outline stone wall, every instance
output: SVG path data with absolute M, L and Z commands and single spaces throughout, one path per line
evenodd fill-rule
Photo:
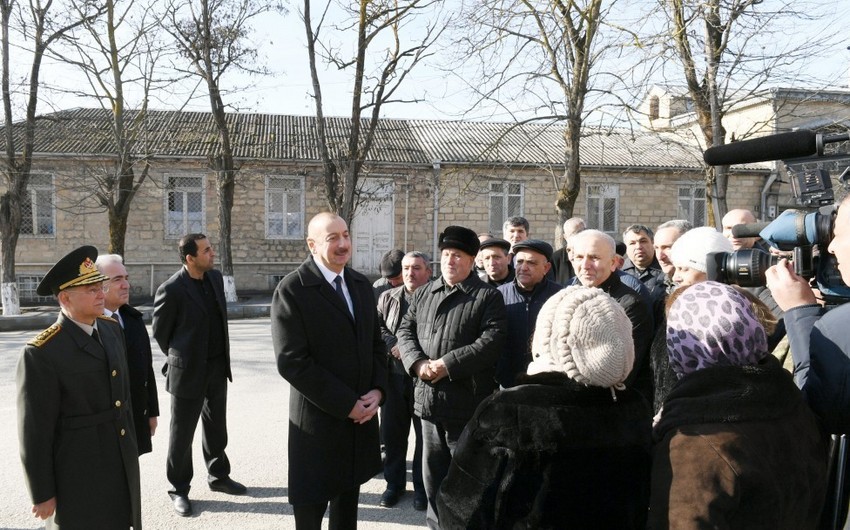
M 270 239 L 266 237 L 265 214 L 265 180 L 268 175 L 303 176 L 305 193 L 303 229 L 314 214 L 326 209 L 317 166 L 300 164 L 244 163 L 238 179 L 233 212 L 233 260 L 237 291 L 271 291 L 276 279 L 295 269 L 308 255 L 304 236 L 293 239 Z M 167 175 L 204 176 L 205 228 L 216 251 L 220 251 L 215 179 L 200 160 L 156 161 L 134 200 L 126 239 L 125 258 L 136 296 L 146 296 L 180 267 L 176 239 L 165 237 L 164 224 L 166 203 L 164 185 Z M 479 232 L 487 230 L 489 223 L 489 181 L 523 182 L 523 213 L 531 225 L 531 236 L 554 242 L 558 220 L 554 207 L 555 189 L 552 175 L 539 168 L 485 170 L 466 166 L 444 167 L 440 172 L 441 183 L 436 207 L 437 233 L 450 224 L 461 224 Z M 91 172 L 98 168 L 89 160 L 37 161 L 36 170 L 55 174 L 56 201 L 56 228 L 54 237 L 20 237 L 17 252 L 17 276 L 43 275 L 52 263 L 77 246 L 91 243 L 105 253 L 108 249 L 107 215 L 92 199 Z M 677 184 L 702 183 L 700 173 L 584 169 L 582 191 L 576 203 L 574 215 L 585 216 L 587 184 L 616 184 L 619 188 L 618 232 L 634 222 L 653 226 L 677 216 Z M 393 168 L 381 173 L 395 178 L 393 247 L 433 253 L 435 230 L 434 171 L 429 167 Z M 730 177 L 729 208 L 756 208 L 765 175 L 743 174 Z

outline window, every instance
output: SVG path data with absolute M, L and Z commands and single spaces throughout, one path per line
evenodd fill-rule
M 651 96 L 649 102 L 649 112 L 648 112 L 650 120 L 654 120 L 659 118 L 659 110 L 660 104 L 659 106 L 660 101 L 658 96 Z
M 44 276 L 32 275 L 26 275 L 22 276 L 17 276 L 16 281 L 18 288 L 19 299 L 23 301 L 34 302 L 46 302 L 51 301 L 52 296 L 39 296 L 37 293 L 37 287 L 42 280 Z
M 168 176 L 166 184 L 166 231 L 165 236 L 169 238 L 179 238 L 188 233 L 204 233 L 204 178 L 199 176 L 188 177 L 184 176 Z
M 54 187 L 52 174 L 31 174 L 28 183 L 27 189 L 21 206 L 22 214 L 20 234 L 26 236 L 55 236 L 55 216 L 53 204 Z
M 619 187 L 616 185 L 587 185 L 587 227 L 597 229 L 616 237 L 618 230 L 618 213 Z
M 491 182 L 489 192 L 490 203 L 489 208 L 489 231 L 498 237 L 501 237 L 502 231 L 502 226 L 505 220 L 514 216 L 523 216 L 523 184 L 515 182 Z
M 678 217 L 690 221 L 696 227 L 705 226 L 706 222 L 706 189 L 702 183 L 697 185 L 681 185 L 678 189 Z
M 265 198 L 266 218 L 266 238 L 271 239 L 301 239 L 304 235 L 304 217 L 303 206 L 304 202 L 303 179 L 296 177 L 290 177 L 268 176 L 266 180 L 266 194 Z

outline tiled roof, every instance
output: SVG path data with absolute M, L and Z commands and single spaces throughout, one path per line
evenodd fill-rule
M 374 144 L 367 160 L 373 162 L 414 165 L 429 165 L 436 161 L 461 164 L 514 166 L 564 164 L 563 124 L 532 124 L 518 125 L 509 123 L 382 119 L 379 124 Z M 697 147 L 685 145 L 673 135 L 648 132 L 633 132 L 621 129 L 605 130 L 586 129 L 582 137 L 581 160 L 584 166 L 697 169 L 701 167 L 701 153 Z M 314 116 L 233 113 L 227 115 L 231 133 L 234 156 L 239 159 L 319 161 Z M 40 116 L 35 137 L 35 153 L 45 155 L 109 155 L 113 150 L 111 113 L 102 109 L 73 109 Z M 148 111 L 144 131 L 139 137 L 137 152 L 163 157 L 206 157 L 217 150 L 216 132 L 211 112 Z M 335 140 L 339 146 L 345 145 L 350 122 L 348 118 L 327 118 L 328 137 Z M 128 123 L 135 114 L 127 112 Z

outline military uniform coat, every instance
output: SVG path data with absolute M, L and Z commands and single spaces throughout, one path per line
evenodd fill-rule
M 152 325 L 154 337 L 163 353 L 167 355 L 166 365 L 162 368 L 166 376 L 166 389 L 170 394 L 185 398 L 199 398 L 203 396 L 206 386 L 205 382 L 208 348 L 210 319 L 203 299 L 185 267 L 183 267 L 158 287 L 155 297 Z M 228 378 L 232 383 L 226 303 L 221 272 L 213 269 L 206 272 L 212 285 L 224 325 L 224 353 L 226 361 Z
M 118 310 L 124 324 L 124 332 L 126 341 L 133 414 L 139 454 L 144 454 L 152 451 L 152 447 L 149 423 L 149 417 L 159 417 L 158 395 L 152 361 L 152 354 L 149 336 L 144 322 L 142 313 L 129 305 L 123 305 Z
M 355 424 L 348 416 L 359 398 L 372 389 L 386 387 L 386 348 L 381 336 L 372 286 L 366 277 L 348 268 L 343 273 L 352 301 L 356 318 L 352 318 L 346 303 L 335 291 L 310 257 L 295 271 L 284 278 L 275 289 L 271 309 L 271 329 L 278 371 L 291 385 L 289 404 L 289 472 L 288 491 L 290 504 L 299 504 L 324 502 L 367 481 L 381 470 L 377 415 L 365 424 Z
M 56 497 L 57 509 L 48 527 L 68 529 L 129 528 L 141 529 L 141 511 L 138 455 L 130 405 L 129 379 L 124 340 L 119 325 L 107 317 L 99 318 L 97 326 L 102 345 L 62 313 L 54 325 L 25 346 L 17 366 L 19 443 L 25 477 L 34 505 Z

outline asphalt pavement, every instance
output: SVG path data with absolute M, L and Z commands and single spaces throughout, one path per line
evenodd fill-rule
M 202 457 L 200 427 L 196 435 L 193 451 L 195 474 L 190 494 L 196 514 L 189 518 L 180 517 L 174 511 L 167 493 L 169 486 L 165 476 L 165 462 L 170 416 L 170 396 L 164 389 L 164 379 L 159 370 L 163 358 L 157 347 L 153 346 L 161 413 L 158 429 L 153 439 L 153 452 L 140 457 L 143 523 L 144 529 L 294 529 L 292 509 L 287 500 L 287 422 L 289 387 L 277 372 L 271 342 L 269 317 L 251 318 L 268 310 L 267 301 L 254 299 L 230 308 L 230 327 L 233 382 L 229 387 L 228 420 L 229 443 L 227 452 L 232 465 L 232 477 L 250 488 L 246 496 L 231 496 L 210 491 L 206 484 L 206 475 Z M 31 516 L 29 499 L 20 463 L 16 427 L 15 365 L 23 345 L 43 328 L 0 332 L 0 425 L 4 426 L 0 435 L 0 517 L 0 529 L 42 529 L 44 523 Z M 412 509 L 413 494 L 409 491 L 393 509 L 377 506 L 386 483 L 379 474 L 361 487 L 359 513 L 360 529 L 396 529 L 424 527 L 425 515 Z M 55 309 L 45 308 L 48 326 L 55 318 Z

